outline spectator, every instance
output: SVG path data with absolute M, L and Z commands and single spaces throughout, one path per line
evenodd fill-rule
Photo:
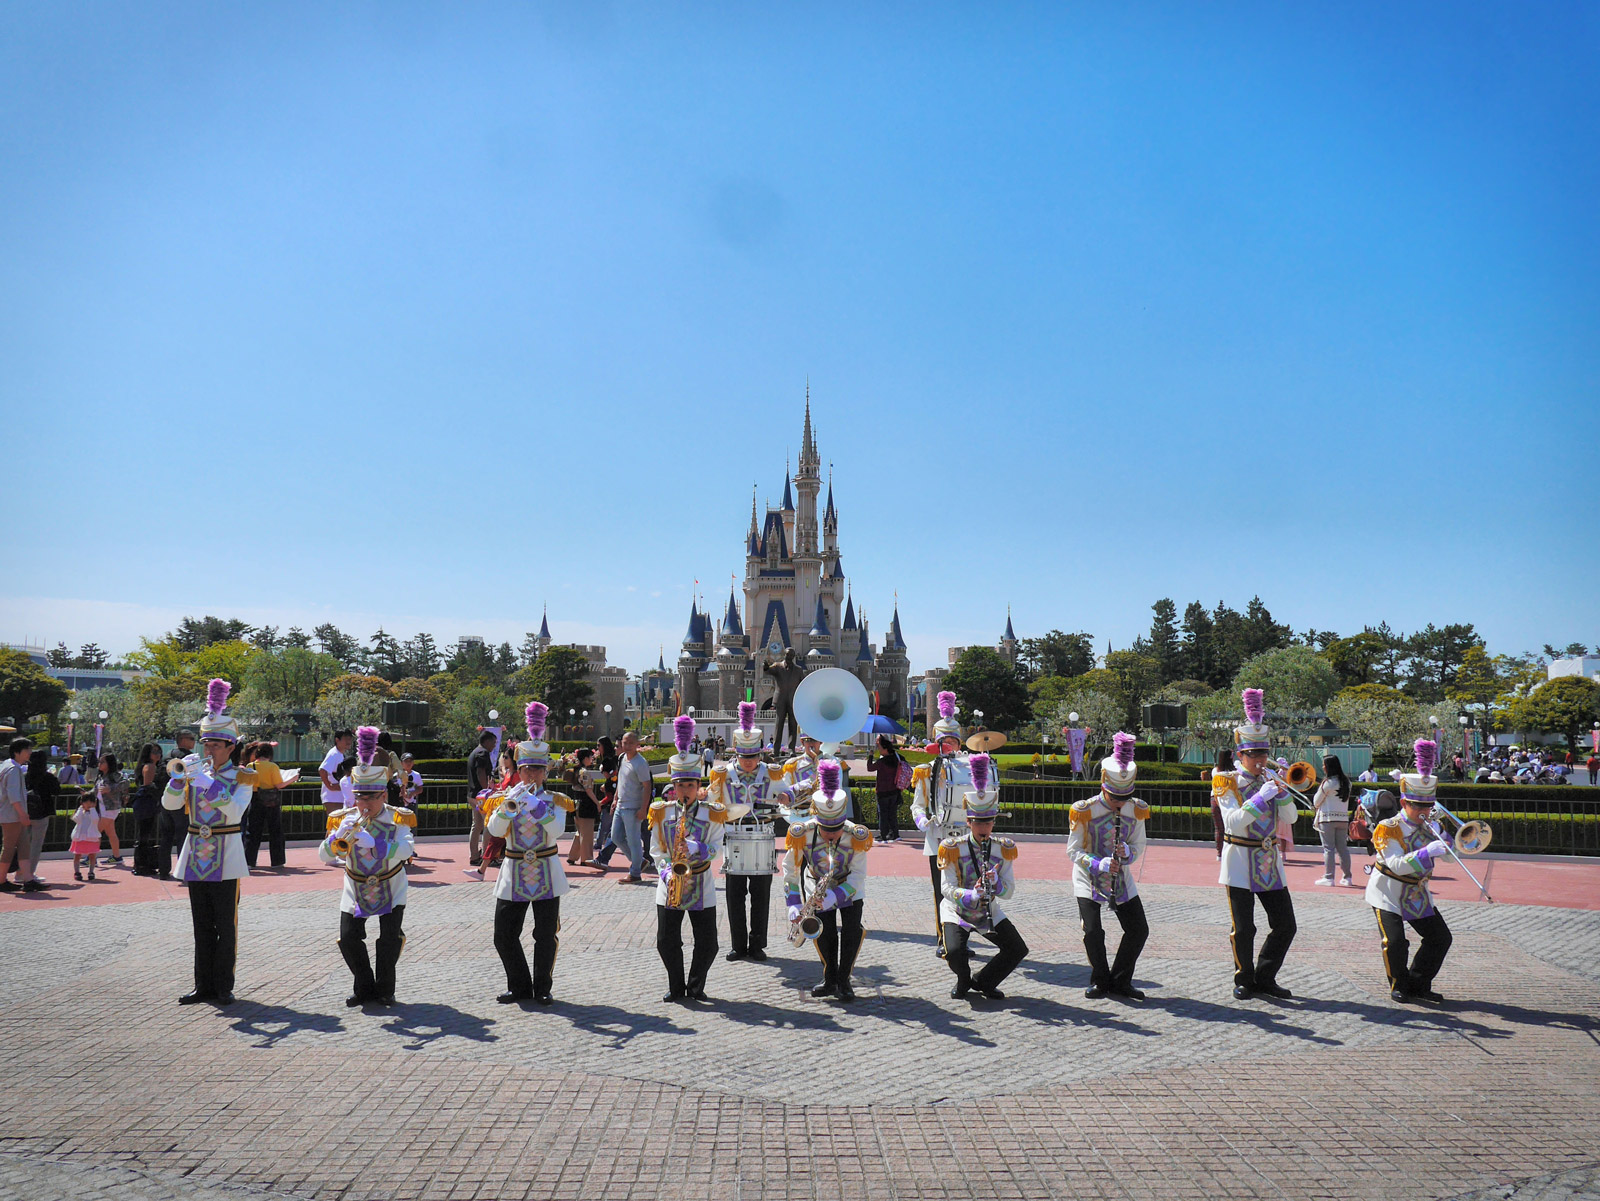
M 0 767 L 0 892 L 37 891 L 42 887 L 35 877 L 23 849 L 24 837 L 30 830 L 25 777 L 31 754 L 32 742 L 25 737 L 17 737 L 9 743 L 9 758 Z M 12 869 L 15 859 L 18 884 L 6 878 Z
M 1376 772 L 1373 766 L 1370 764 L 1357 778 L 1359 782 L 1368 783 L 1375 783 L 1378 779 Z
M 347 798 L 339 783 L 339 770 L 345 765 L 354 741 L 354 731 L 350 729 L 340 729 L 334 734 L 334 744 L 327 753 L 319 768 L 319 775 L 322 783 L 320 798 L 328 814 L 347 806 Z
M 40 888 L 46 887 L 46 883 L 38 879 L 36 872 L 42 857 L 43 846 L 51 819 L 55 813 L 60 791 L 59 781 L 49 770 L 49 755 L 41 751 L 32 755 L 26 769 L 27 805 L 30 819 L 27 842 L 24 847 L 19 848 L 19 874 L 21 870 L 21 854 L 26 851 L 28 872 Z
M 120 841 L 115 824 L 128 800 L 128 784 L 121 776 L 119 764 L 114 754 L 107 752 L 99 757 L 97 765 L 98 777 L 95 787 L 95 792 L 100 813 L 100 831 L 109 841 L 111 853 L 105 860 L 106 864 L 122 864 Z
M 867 767 L 876 777 L 875 790 L 878 813 L 878 840 L 885 843 L 899 839 L 898 810 L 903 796 L 897 781 L 902 759 L 892 739 L 887 734 L 880 734 L 875 741 L 880 754 L 874 755 L 869 752 Z
M 1588 774 L 1588 781 L 1591 786 L 1597 786 L 1600 782 L 1600 754 L 1591 754 L 1586 762 L 1586 766 Z
M 617 790 L 613 816 L 612 837 L 618 847 L 623 848 L 629 856 L 630 870 L 624 883 L 641 883 L 645 853 L 641 826 L 652 800 L 653 782 L 650 764 L 640 752 L 638 734 L 630 730 L 623 734 L 620 747 L 621 757 L 617 771 Z
M 159 878 L 163 880 L 171 879 L 172 855 L 180 849 L 187 834 L 187 814 L 182 808 L 170 809 L 162 806 L 157 819 L 159 864 L 158 869 Z M 179 759 L 186 759 L 194 754 L 195 736 L 191 730 L 181 730 L 176 735 L 177 750 L 176 755 Z
M 149 742 L 142 747 L 135 769 L 134 788 L 131 806 L 135 823 L 134 874 L 153 876 L 158 874 L 156 844 L 161 795 L 168 779 L 159 743 Z
M 418 805 L 421 792 L 423 788 L 423 776 L 415 770 L 415 758 L 409 751 L 400 757 L 401 769 L 401 803 L 403 807 L 415 811 Z
M 599 818 L 599 801 L 589 777 L 593 752 L 592 748 L 584 747 L 563 758 L 562 773 L 570 794 L 576 802 L 576 834 L 569 849 L 567 863 L 590 867 L 596 866 L 594 841 L 596 824 Z
M 243 834 L 242 843 L 248 867 L 255 868 L 262 839 L 268 841 L 270 866 L 275 869 L 286 867 L 286 844 L 282 816 L 284 777 L 274 760 L 276 742 L 260 741 L 246 747 L 243 757 L 243 765 L 254 769 L 256 778 L 250 804 L 245 813 L 246 828 Z
M 1324 850 L 1324 877 L 1314 882 L 1319 885 L 1330 886 L 1334 884 L 1335 855 L 1339 857 L 1345 887 L 1353 887 L 1348 839 L 1351 784 L 1343 769 L 1341 760 L 1336 755 L 1325 755 L 1323 761 L 1324 777 L 1314 796 L 1315 811 L 1314 823 Z
M 65 786 L 77 785 L 81 786 L 84 782 L 83 775 L 78 765 L 81 761 L 81 756 L 75 754 L 70 756 L 60 769 L 58 776 L 58 783 Z
M 1216 858 L 1221 859 L 1224 836 L 1224 827 L 1219 798 L 1214 786 L 1210 802 L 1213 822 Z M 1231 773 L 1236 769 L 1231 748 L 1223 747 L 1216 753 L 1213 777 L 1218 773 Z
M 74 823 L 70 849 L 73 859 L 73 872 L 75 880 L 82 882 L 84 878 L 80 864 L 87 863 L 89 882 L 96 881 L 95 866 L 101 841 L 103 813 L 97 801 L 98 787 L 95 792 L 85 792 L 74 815 Z
M 403 792 L 401 759 L 394 749 L 392 737 L 388 731 L 381 731 L 378 736 L 377 745 L 379 749 L 374 758 L 375 763 L 383 763 L 386 769 L 386 803 L 392 806 L 399 806 Z
M 613 741 L 609 736 L 601 736 L 597 741 L 597 770 L 603 774 L 600 789 L 600 819 L 597 826 L 597 840 L 602 843 L 595 856 L 595 865 L 603 870 L 608 869 L 609 861 L 616 849 L 616 844 L 611 835 L 612 823 L 615 811 L 616 777 L 619 760 Z
M 494 785 L 494 768 L 493 749 L 498 737 L 493 731 L 485 731 L 480 734 L 478 745 L 469 756 L 467 763 L 468 792 L 471 811 L 471 831 L 469 837 L 469 865 L 480 866 L 482 862 L 481 851 L 482 840 L 485 832 L 485 817 L 479 797 Z

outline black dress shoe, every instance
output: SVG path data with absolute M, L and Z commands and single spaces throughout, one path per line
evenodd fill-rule
M 810 991 L 810 995 L 816 998 L 823 998 L 837 995 L 839 990 L 837 985 L 830 981 L 825 981 L 813 987 Z
M 1439 1005 L 1443 1004 L 1445 999 L 1442 995 L 1435 991 L 1423 989 L 1419 989 L 1414 991 L 1411 995 L 1417 998 L 1432 1004 Z
M 768 956 L 764 949 L 752 947 L 748 950 L 748 955 L 751 960 L 759 962 L 764 962 L 768 960 Z
M 1090 984 L 1085 990 L 1084 994 L 1087 999 L 1100 999 L 1107 995 L 1108 989 L 1106 985 L 1101 983 L 1096 982 Z
M 957 983 L 951 990 L 949 995 L 953 999 L 960 999 L 967 996 L 970 990 L 970 984 L 966 983 Z
M 1256 992 L 1280 999 L 1292 999 L 1293 995 L 1291 991 L 1273 982 L 1264 982 L 1258 981 L 1255 988 Z
M 1111 987 L 1111 991 L 1114 995 L 1133 1000 L 1142 1001 L 1146 999 L 1146 993 L 1129 984 L 1115 984 Z
M 539 1005 L 549 1005 L 553 1003 L 553 997 L 551 993 L 549 991 L 536 993 L 534 999 Z
M 1240 985 L 1235 985 L 1233 989 L 1233 995 L 1236 1000 L 1248 1000 L 1252 998 L 1254 994 L 1254 990 L 1248 986 Z
M 367 998 L 361 996 L 356 994 L 352 994 L 346 998 L 345 1005 L 352 1008 L 358 1007 L 366 1003 Z
M 510 990 L 497 995 L 496 1001 L 501 1004 L 513 1004 L 522 1001 L 532 999 L 533 993 L 517 990 Z
M 987 999 L 992 1000 L 1004 1000 L 1006 995 L 999 987 L 980 987 L 976 990 Z
M 731 962 L 736 962 L 747 958 L 747 952 L 735 949 L 728 952 L 725 957 L 726 961 Z
M 671 990 L 661 998 L 664 1003 L 677 1003 L 682 1001 L 685 997 L 686 993 L 676 990 Z
M 233 1004 L 236 999 L 232 991 L 217 993 L 211 1000 L 216 1006 L 223 1007 Z
M 213 999 L 212 993 L 195 990 L 180 996 L 177 1001 L 181 1005 L 189 1005 L 206 1002 Z
M 385 1007 L 394 1006 L 396 1002 L 394 995 L 392 994 L 383 995 L 376 998 L 373 1003 Z
M 709 999 L 703 987 L 690 988 L 686 995 L 691 999 L 702 1002 L 707 1002 Z
M 1403 989 L 1396 987 L 1391 990 L 1391 999 L 1397 1003 L 1405 1004 L 1411 1002 L 1417 998 L 1412 994 Z
M 838 985 L 838 995 L 840 1000 L 844 1002 L 852 1002 L 857 999 L 857 995 L 852 986 L 847 980 Z
M 941 946 L 936 948 L 936 957 L 944 960 L 947 956 L 946 948 Z

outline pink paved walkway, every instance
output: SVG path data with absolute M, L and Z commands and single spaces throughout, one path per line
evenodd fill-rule
M 1469 861 L 1498 903 L 1600 910 L 1600 859 L 1586 858 L 1488 855 Z M 0 894 L 0 912 L 182 898 L 182 886 L 135 875 L 128 868 L 102 867 L 94 884 L 73 882 L 70 859 L 46 859 L 39 874 L 51 884 L 46 892 Z M 1135 871 L 1141 883 L 1217 887 L 1217 864 L 1211 844 L 1155 843 Z M 319 862 L 314 845 L 290 848 L 286 869 L 259 870 L 242 885 L 246 895 L 335 889 L 340 886 L 340 872 Z M 422 841 L 410 878 L 473 887 L 487 886 L 463 874 L 467 855 L 465 838 Z M 1070 871 L 1063 839 L 1024 839 L 1016 873 L 1023 879 L 1065 879 Z M 1287 862 L 1291 889 L 1348 898 L 1351 904 L 1362 904 L 1362 889 L 1314 887 L 1321 874 L 1321 850 L 1297 848 Z M 927 866 L 918 841 L 874 847 L 869 865 L 872 875 L 906 877 L 926 875 Z M 1478 900 L 1477 890 L 1453 864 L 1435 875 L 1435 895 L 1452 903 Z M 1357 885 L 1365 885 L 1361 867 L 1372 860 L 1358 852 L 1352 856 Z M 592 868 L 567 868 L 574 882 L 603 875 Z M 603 874 L 613 883 L 625 874 L 626 860 L 612 860 L 623 867 Z

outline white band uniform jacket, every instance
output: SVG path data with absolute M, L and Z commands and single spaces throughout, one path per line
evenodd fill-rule
M 529 902 L 557 898 L 565 894 L 569 888 L 557 840 L 565 831 L 567 815 L 575 808 L 575 803 L 563 794 L 552 792 L 542 786 L 536 791 L 519 782 L 506 795 L 486 821 L 489 835 L 506 839 L 505 855 L 498 872 L 495 894 L 497 899 L 519 902 Z
M 785 777 L 785 768 L 776 765 L 758 764 L 755 771 L 746 775 L 734 764 L 723 763 L 713 770 L 709 792 L 710 797 L 730 809 L 735 804 L 751 805 L 751 813 L 731 824 L 736 829 L 742 826 L 753 827 L 758 824 L 772 825 L 781 808 L 795 804 L 792 788 L 780 783 Z M 729 874 L 726 859 L 723 865 L 723 875 Z
M 1217 797 L 1223 820 L 1225 836 L 1218 882 L 1231 887 L 1248 888 L 1254 893 L 1286 888 L 1282 854 L 1275 841 L 1281 822 L 1291 827 L 1299 811 L 1288 792 L 1263 803 L 1257 796 L 1268 782 L 1264 776 L 1252 776 L 1242 771 L 1234 773 L 1218 772 L 1213 775 L 1213 796 Z M 1236 845 L 1229 841 L 1229 837 L 1249 840 L 1252 845 Z
M 789 808 L 783 814 L 788 821 L 802 820 L 806 815 L 810 802 L 810 794 L 817 784 L 817 768 L 821 758 L 813 758 L 808 753 L 790 758 L 783 765 L 781 773 L 789 778 Z
M 185 758 L 185 774 L 172 776 L 162 796 L 162 804 L 168 810 L 186 810 L 190 825 L 174 870 L 176 877 L 187 882 L 217 882 L 247 877 L 249 871 L 242 844 L 241 823 L 253 795 L 254 773 L 226 761 L 220 769 L 213 769 L 208 760 L 196 754 Z
M 1131 867 L 1145 852 L 1147 845 L 1146 823 L 1150 810 L 1148 804 L 1135 797 L 1114 798 L 1103 793 L 1074 803 L 1069 814 L 1070 830 L 1067 853 L 1073 864 L 1074 896 L 1102 903 L 1113 901 L 1120 905 L 1139 894 Z M 1118 840 L 1128 846 L 1130 858 L 1121 867 L 1115 897 L 1110 894 L 1110 873 L 1094 872 L 1091 867 L 1093 860 L 1114 858 Z
M 988 922 L 984 921 L 983 906 L 979 890 L 979 881 L 985 867 L 983 843 L 969 833 L 962 837 L 945 839 L 939 850 L 942 893 L 939 909 L 941 923 L 953 923 L 970 930 L 989 931 L 1007 919 L 1001 903 L 1015 893 L 1014 862 L 1019 852 L 1016 843 L 1010 838 L 995 836 L 988 840 L 988 866 L 995 875 L 995 890 L 988 908 Z
M 871 832 L 864 826 L 849 822 L 844 823 L 839 840 L 831 845 L 822 839 L 815 819 L 808 819 L 791 826 L 787 834 L 784 862 L 784 880 L 787 905 L 800 905 L 808 901 L 821 880 L 828 875 L 829 851 L 833 852 L 835 873 L 840 878 L 826 892 L 818 912 L 846 907 L 864 899 L 867 870 L 867 852 L 874 841 Z
M 708 797 L 692 804 L 686 831 L 686 851 L 690 870 L 683 880 L 679 909 L 692 910 L 715 909 L 717 893 L 711 868 L 723 845 L 727 810 L 723 804 Z M 650 806 L 649 817 L 652 828 L 652 857 L 659 870 L 656 903 L 667 907 L 672 872 L 671 864 L 682 808 L 677 801 L 657 800 Z
M 375 818 L 363 820 L 358 808 L 338 810 L 328 817 L 328 833 L 319 847 L 319 857 L 326 863 L 342 866 L 345 872 L 339 910 L 361 918 L 379 916 L 407 903 L 407 882 L 405 866 L 414 853 L 414 814 L 385 804 Z M 368 839 L 360 838 L 360 832 L 366 832 Z
M 929 763 L 917 765 L 913 771 L 913 798 L 911 810 L 914 823 L 924 832 L 924 854 L 931 857 L 938 854 L 940 844 L 947 837 L 963 837 L 966 831 L 964 795 L 972 786 L 969 758 L 965 753 L 952 756 L 942 756 Z
M 1398 915 L 1407 920 L 1420 920 L 1435 911 L 1428 882 L 1432 872 L 1432 864 L 1425 868 L 1415 853 L 1438 837 L 1433 830 L 1421 823 L 1413 823 L 1402 813 L 1379 822 L 1373 829 L 1373 850 L 1379 865 L 1405 880 L 1396 880 L 1375 867 L 1366 885 L 1365 898 L 1369 905 Z

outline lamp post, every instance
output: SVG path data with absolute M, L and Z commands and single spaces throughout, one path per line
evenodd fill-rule
M 80 716 L 79 712 L 75 709 L 69 711 L 69 724 L 67 728 L 67 760 L 70 765 L 71 756 L 74 752 L 73 732 L 75 723 L 77 722 Z
M 1469 717 L 1463 713 L 1458 716 L 1462 745 L 1462 757 L 1464 766 L 1470 766 L 1471 760 L 1471 754 L 1468 744 L 1468 733 Z
M 109 715 L 107 711 L 101 709 L 98 714 L 99 720 L 96 725 L 96 746 L 95 750 L 96 760 L 96 770 L 98 770 L 98 763 L 102 748 L 104 724 Z
M 608 715 L 605 722 L 606 728 L 606 736 L 610 737 L 612 732 L 609 724 L 610 720 L 609 715 L 612 711 L 612 707 L 609 703 L 603 706 L 603 712 Z

